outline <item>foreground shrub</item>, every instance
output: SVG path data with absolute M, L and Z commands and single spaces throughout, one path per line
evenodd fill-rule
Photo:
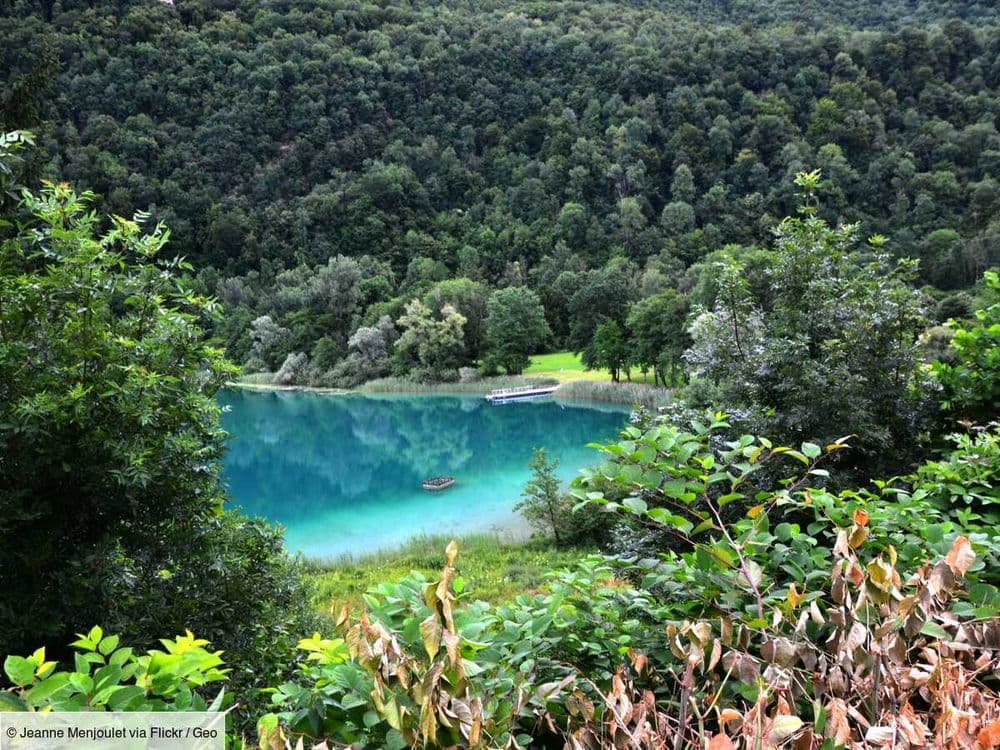
M 554 739 L 587 720 L 572 703 L 589 704 L 600 695 L 596 683 L 608 684 L 636 644 L 649 648 L 662 639 L 652 617 L 657 608 L 653 599 L 614 579 L 610 565 L 596 559 L 552 578 L 551 593 L 519 597 L 512 603 L 494 608 L 482 602 L 464 602 L 462 580 L 455 577 L 453 564 L 458 547 L 451 544 L 441 577 L 430 581 L 416 574 L 396 584 L 382 584 L 366 598 L 369 610 L 354 618 L 345 608 L 338 616 L 339 640 L 307 639 L 299 645 L 310 654 L 297 679 L 277 687 L 272 697 L 280 711 L 261 720 L 261 744 L 268 748 L 284 734 L 294 742 L 296 736 L 372 748 L 437 747 L 526 748 L 540 738 Z
M 994 563 L 1000 544 L 990 509 L 994 492 L 984 479 L 1000 469 L 996 432 L 958 440 L 957 450 L 943 461 L 928 463 L 913 475 L 875 484 L 875 491 L 849 490 L 837 494 L 805 486 L 826 476 L 821 464 L 848 446 L 845 440 L 791 449 L 748 435 L 725 441 L 728 425 L 720 415 L 713 424 L 694 424 L 689 432 L 664 423 L 628 428 L 620 441 L 603 446 L 607 460 L 580 481 L 576 490 L 586 503 L 597 503 L 667 530 L 682 543 L 655 559 L 634 561 L 633 574 L 665 604 L 673 660 L 640 662 L 667 675 L 663 690 L 624 697 L 650 705 L 642 727 L 617 722 L 615 732 L 636 731 L 653 747 L 652 737 L 697 745 L 713 733 L 712 747 L 776 747 L 787 741 L 800 748 L 894 746 L 987 747 L 1000 729 L 1000 705 L 994 685 L 984 676 L 995 666 L 1000 607 Z M 773 474 L 786 460 L 803 465 L 801 471 L 762 491 L 753 476 Z M 600 488 L 610 483 L 620 490 L 617 501 L 608 501 Z M 589 728 L 580 741 L 592 742 L 595 733 Z M 734 506 L 747 509 L 727 522 Z
M 344 609 L 337 620 L 342 639 L 302 647 L 326 653 L 273 695 L 281 711 L 260 726 L 266 741 L 297 738 L 352 743 L 360 747 L 430 747 L 713 748 L 992 747 L 1000 733 L 1000 700 L 990 676 L 1000 663 L 1000 601 L 993 571 L 1000 542 L 989 514 L 992 495 L 979 487 L 967 508 L 956 503 L 956 494 L 977 486 L 967 474 L 955 485 L 956 471 L 988 476 L 999 466 L 994 431 L 959 441 L 955 453 L 909 476 L 876 483 L 874 490 L 831 491 L 807 485 L 825 480 L 824 462 L 849 447 L 846 440 L 788 448 L 749 435 L 727 440 L 729 426 L 721 416 L 685 431 L 660 420 L 626 429 L 622 439 L 602 447 L 606 460 L 583 477 L 576 488 L 590 513 L 603 509 L 664 530 L 678 542 L 652 558 L 593 560 L 555 579 L 550 594 L 521 598 L 498 608 L 462 600 L 463 583 L 454 577 L 452 545 L 440 580 L 413 578 L 374 590 L 357 618 Z
M 202 695 L 204 686 L 225 680 L 228 670 L 222 667 L 221 651 L 207 651 L 208 641 L 195 638 L 190 631 L 172 640 L 162 639 L 163 650 L 155 649 L 138 656 L 131 647 L 119 647 L 120 640 L 117 635 L 105 636 L 101 628 L 95 626 L 86 634 L 79 634 L 74 644 L 74 668 L 70 671 L 57 669 L 57 662 L 46 660 L 45 648 L 40 648 L 28 657 L 7 656 L 3 664 L 4 673 L 12 686 L 0 691 L 0 711 L 216 711 L 224 707 L 225 691 L 220 689 L 210 704 Z
M 161 257 L 170 233 L 164 228 L 112 216 L 103 232 L 101 218 L 88 209 L 93 195 L 74 193 L 69 186 L 48 184 L 37 194 L 26 191 L 0 222 L 0 592 L 0 653 L 15 653 L 42 644 L 58 656 L 81 623 L 100 623 L 139 647 L 151 646 L 162 633 L 193 627 L 227 653 L 241 685 L 248 675 L 277 680 L 296 633 L 311 627 L 296 569 L 283 554 L 280 536 L 265 526 L 223 512 L 224 494 L 217 474 L 225 439 L 213 394 L 236 371 L 206 339 L 199 324 L 216 313 L 216 303 L 191 293 L 177 278 L 187 264 Z

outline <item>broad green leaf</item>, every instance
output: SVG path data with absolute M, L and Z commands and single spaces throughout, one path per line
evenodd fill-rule
M 4 666 L 4 672 L 13 684 L 22 687 L 32 683 L 34 679 L 36 666 L 34 662 L 20 656 L 10 655 L 5 659 Z
M 70 673 L 62 672 L 45 679 L 34 686 L 25 696 L 29 703 L 34 706 L 37 706 L 68 685 L 70 678 Z

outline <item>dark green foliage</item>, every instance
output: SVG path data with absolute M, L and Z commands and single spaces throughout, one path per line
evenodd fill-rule
M 240 691 L 254 675 L 279 673 L 290 643 L 288 632 L 311 621 L 297 572 L 282 550 L 281 536 L 265 525 L 225 513 L 217 466 L 224 442 L 213 394 L 235 370 L 206 340 L 198 322 L 217 313 L 213 302 L 193 293 L 176 279 L 184 263 L 160 258 L 169 234 L 164 228 L 113 217 L 103 232 L 97 214 L 89 210 L 90 194 L 76 195 L 67 185 L 47 185 L 39 193 L 23 192 L 23 206 L 6 214 L 14 223 L 4 226 L 0 251 L 0 590 L 0 652 L 18 651 L 42 641 L 60 650 L 83 623 L 102 622 L 137 645 L 151 644 L 162 634 L 195 627 L 228 653 Z
M 17 0 L 0 9 L 3 69 L 12 73 L 0 88 L 0 102 L 11 102 L 9 128 L 44 122 L 49 173 L 92 186 L 118 214 L 149 206 L 174 229 L 177 249 L 197 262 L 240 273 L 260 268 L 262 258 L 281 266 L 322 263 L 338 254 L 376 257 L 409 283 L 459 274 L 494 283 L 515 263 L 525 275 L 561 244 L 598 268 L 615 248 L 639 261 L 666 248 L 689 263 L 726 241 L 765 240 L 771 221 L 791 210 L 788 174 L 821 165 L 837 185 L 827 205 L 896 240 L 895 253 L 932 256 L 921 272 L 949 284 L 970 284 L 996 256 L 996 177 L 1000 142 L 994 123 L 998 87 L 996 5 L 986 0 L 849 2 L 609 2 L 434 2 L 351 4 L 334 8 L 280 2 L 263 12 L 254 4 L 75 2 L 31 4 Z M 57 51 L 60 68 L 47 92 L 32 83 L 46 81 Z M 941 229 L 959 234 L 946 246 L 930 238 Z
M 617 322 L 613 320 L 598 325 L 590 345 L 583 351 L 582 360 L 585 366 L 590 369 L 607 369 L 610 373 L 613 382 L 618 383 L 623 370 L 630 377 L 629 371 L 631 354 L 630 346 L 621 328 Z
M 912 263 L 891 260 L 883 248 L 884 238 L 873 236 L 866 247 L 859 243 L 856 225 L 841 225 L 835 229 L 817 215 L 818 172 L 798 175 L 803 203 L 800 217 L 785 219 L 778 228 L 773 249 L 753 255 L 754 268 L 742 266 L 737 252 L 720 266 L 714 310 L 700 314 L 691 327 L 693 346 L 685 356 L 699 377 L 714 384 L 710 405 L 740 409 L 739 418 L 784 440 L 811 440 L 827 444 L 843 434 L 857 435 L 852 461 L 868 464 L 866 477 L 897 470 L 920 449 L 913 436 L 925 425 L 920 376 L 915 359 L 915 339 L 923 324 L 920 295 L 907 284 L 912 278 Z
M 948 290 L 967 287 L 1000 260 L 998 102 L 1000 35 L 996 6 L 979 2 L 794 3 L 785 0 L 699 3 L 493 3 L 426 2 L 305 8 L 281 2 L 262 13 L 244 2 L 225 10 L 206 3 L 119 5 L 102 0 L 88 5 L 14 3 L 0 12 L 3 59 L 12 75 L 0 94 L 8 98 L 39 76 L 58 49 L 60 67 L 53 86 L 30 106 L 43 123 L 46 174 L 96 187 L 107 209 L 124 216 L 145 208 L 174 229 L 173 248 L 217 275 L 202 291 L 224 299 L 227 318 L 212 329 L 237 362 L 274 373 L 291 353 L 309 353 L 315 378 L 326 378 L 346 355 L 349 335 L 387 314 L 395 324 L 414 297 L 435 311 L 448 301 L 465 317 L 463 365 L 471 366 L 485 354 L 484 305 L 491 288 L 526 285 L 539 295 L 556 345 L 583 352 L 600 324 L 613 319 L 624 332 L 631 303 L 669 288 L 689 290 L 685 271 L 727 243 L 762 244 L 795 203 L 788 176 L 818 166 L 830 177 L 823 194 L 826 216 L 858 223 L 860 236 L 885 234 L 893 256 L 919 258 L 919 280 Z M 266 314 L 289 338 L 266 357 L 252 355 L 247 323 Z M 646 346 L 641 367 L 679 378 L 673 352 L 660 366 Z
M 654 383 L 674 384 L 683 370 L 683 355 L 690 343 L 687 327 L 688 304 L 684 295 L 668 290 L 644 299 L 634 305 L 627 321 L 630 338 L 630 347 L 634 364 L 644 373 L 651 369 L 654 374 Z
M 495 291 L 489 298 L 486 336 L 488 351 L 486 359 L 488 368 L 503 367 L 508 375 L 519 375 L 530 363 L 530 355 L 540 350 L 548 344 L 551 338 L 551 332 L 545 319 L 544 310 L 538 296 L 527 287 L 509 287 Z
M 9 596 L 0 619 L 5 647 L 44 637 L 62 636 L 79 623 L 101 621 L 109 604 L 100 593 L 120 564 L 129 565 L 134 554 L 155 551 L 140 567 L 141 579 L 157 576 L 168 551 L 155 552 L 165 531 L 196 526 L 219 513 L 222 503 L 214 464 L 221 452 L 223 436 L 218 426 L 218 408 L 210 397 L 232 372 L 219 351 L 203 343 L 196 316 L 211 311 L 210 302 L 189 295 L 172 277 L 177 264 L 160 262 L 157 256 L 168 235 L 160 226 L 144 234 L 137 223 L 116 219 L 110 232 L 97 237 L 97 215 L 85 211 L 89 195 L 77 196 L 66 186 L 49 186 L 39 194 L 25 194 L 25 218 L 16 232 L 9 232 L 0 254 L 0 415 L 2 533 L 0 583 Z

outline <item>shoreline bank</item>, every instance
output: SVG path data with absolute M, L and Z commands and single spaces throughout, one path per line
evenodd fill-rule
M 390 378 L 375 380 L 352 389 L 295 385 L 284 386 L 275 384 L 232 381 L 226 383 L 225 387 L 260 392 L 297 392 L 336 396 L 351 395 L 475 395 L 484 396 L 495 389 L 520 385 L 559 385 L 552 397 L 558 401 L 613 403 L 631 406 L 638 404 L 652 408 L 669 404 L 672 400 L 672 392 L 641 383 L 618 383 L 578 380 L 559 383 L 552 378 L 524 378 L 514 381 L 510 378 L 501 377 L 463 383 L 458 382 L 433 384 L 411 383 L 400 379 Z

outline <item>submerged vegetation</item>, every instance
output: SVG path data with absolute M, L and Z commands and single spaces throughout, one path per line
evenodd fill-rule
M 230 746 L 249 748 L 813 750 L 1000 747 L 1000 276 L 1000 132 L 1000 16 L 995 2 L 844 2 L 458 2 L 366 3 L 24 2 L 0 8 L 0 125 L 0 320 L 0 711 L 227 710 Z M 530 540 L 429 537 L 369 558 L 306 562 L 285 552 L 282 531 L 228 509 L 218 463 L 226 448 L 216 391 L 234 377 L 250 386 L 467 393 L 532 382 L 560 383 L 556 398 L 625 401 L 637 408 L 568 489 L 541 445 L 518 508 L 538 534 Z M 271 426 L 268 438 L 326 473 L 385 467 L 333 458 L 307 431 Z M 419 426 L 400 443 L 424 460 L 443 429 L 426 402 Z

